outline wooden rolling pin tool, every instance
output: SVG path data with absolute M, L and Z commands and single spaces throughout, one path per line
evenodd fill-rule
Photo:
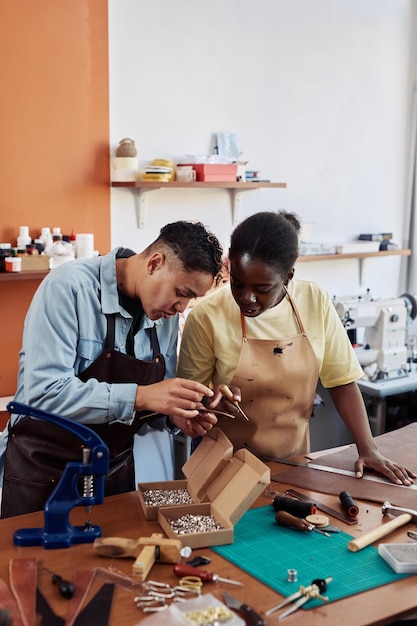
M 358 538 L 353 540 L 348 543 L 348 549 L 354 552 L 358 551 L 389 534 L 398 528 L 412 521 L 417 522 L 417 511 L 400 507 L 392 506 L 389 502 L 385 502 L 382 506 L 382 513 L 384 516 L 390 514 L 397 516 L 388 522 Z
M 94 541 L 93 548 L 95 553 L 101 556 L 113 558 L 134 558 L 135 560 L 132 569 L 133 576 L 144 582 L 155 561 L 166 563 L 178 563 L 181 559 L 182 544 L 180 540 L 164 538 L 161 533 L 154 533 L 149 537 L 142 537 L 137 540 L 116 537 L 98 538 Z

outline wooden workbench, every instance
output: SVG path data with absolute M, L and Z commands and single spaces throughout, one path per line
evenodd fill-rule
M 8 583 L 8 567 L 10 558 L 37 557 L 39 563 L 38 586 L 56 613 L 64 617 L 66 613 L 68 600 L 61 598 L 56 587 L 51 582 L 51 571 L 71 581 L 75 571 L 98 567 L 105 568 L 111 565 L 130 575 L 133 561 L 118 559 L 111 560 L 94 555 L 91 544 L 76 545 L 68 549 L 46 550 L 39 547 L 18 547 L 13 544 L 13 531 L 19 528 L 43 527 L 43 513 L 35 513 L 22 516 L 0 520 L 0 576 Z M 382 587 L 306 611 L 300 610 L 285 619 L 284 623 L 290 626 L 328 626 L 388 624 L 400 616 L 417 610 L 416 577 L 412 576 Z M 89 519 L 102 527 L 103 536 L 122 536 L 135 539 L 162 531 L 158 523 L 145 520 L 135 491 L 126 494 L 106 498 L 104 504 L 94 507 Z M 279 595 L 209 549 L 194 550 L 192 554 L 208 554 L 212 560 L 208 568 L 219 575 L 241 581 L 245 586 L 239 587 L 223 583 L 205 583 L 203 592 L 211 593 L 222 600 L 224 590 L 244 601 L 261 614 L 281 600 Z M 109 626 L 133 626 L 149 616 L 135 606 L 132 592 L 116 587 Z M 332 518 L 330 522 L 338 525 L 349 534 L 359 536 L 382 523 L 381 504 L 367 502 L 360 507 L 359 522 L 357 526 L 348 526 Z M 155 564 L 149 578 L 175 584 L 179 581 L 173 574 L 173 565 Z M 335 509 L 335 496 L 299 489 L 300 490 Z M 390 535 L 390 541 L 408 542 L 407 530 L 415 527 L 409 524 Z M 86 518 L 85 509 L 78 507 L 71 513 L 71 523 L 82 525 Z M 261 495 L 254 506 L 264 506 L 272 501 L 272 495 Z M 104 581 L 96 578 L 89 597 L 99 589 Z M 268 625 L 277 624 L 277 613 L 265 618 Z M 286 488 L 280 483 L 272 483 L 272 489 L 282 491 Z M 279 471 L 283 467 L 271 462 L 271 473 Z

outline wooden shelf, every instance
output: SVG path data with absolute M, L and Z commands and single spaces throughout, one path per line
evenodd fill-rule
M 373 257 L 375 258 L 395 256 L 411 256 L 411 249 L 396 249 L 394 250 L 372 252 L 352 253 L 329 254 L 317 255 L 306 255 L 298 257 L 297 262 L 305 263 L 309 262 L 342 260 L 343 259 L 355 259 L 359 261 L 359 284 L 362 285 L 363 267 L 363 263 L 365 259 Z
M 137 182 L 112 182 L 111 187 L 124 187 L 149 189 L 172 188 L 219 188 L 245 190 L 264 187 L 287 188 L 287 183 L 271 182 L 204 182 L 180 182 L 174 181 L 170 182 L 150 181 L 139 181 Z
M 15 272 L 0 272 L 0 282 L 13 281 L 36 280 L 42 280 L 49 272 L 48 270 L 44 271 L 37 271 L 33 271 Z
M 112 182 L 111 187 L 126 188 L 135 193 L 135 199 L 138 229 L 145 227 L 146 199 L 148 193 L 162 189 L 180 188 L 197 190 L 210 188 L 215 189 L 223 189 L 227 190 L 230 196 L 233 226 L 238 222 L 238 214 L 240 197 L 240 193 L 244 191 L 249 191 L 261 188 L 286 188 L 288 184 L 279 182 L 195 182 L 187 183 L 174 181 L 170 182 L 148 181 L 140 181 L 136 182 Z
M 372 252 L 354 253 L 311 255 L 299 256 L 296 262 L 308 262 L 323 261 L 347 259 L 363 259 L 371 257 L 396 256 L 407 256 L 411 255 L 411 249 L 398 249 L 396 250 L 380 251 Z

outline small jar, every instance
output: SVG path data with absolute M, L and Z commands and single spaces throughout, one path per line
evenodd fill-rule
M 11 256 L 12 252 L 11 243 L 0 243 L 0 271 L 5 271 L 5 260 L 6 258 Z
M 11 256 L 5 258 L 5 268 L 6 272 L 13 272 L 13 273 L 22 271 L 22 258 L 18 256 L 19 257 L 11 257 Z

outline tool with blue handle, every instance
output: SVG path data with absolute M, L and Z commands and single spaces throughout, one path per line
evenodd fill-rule
M 8 413 L 26 415 L 51 422 L 69 431 L 80 439 L 84 444 L 82 461 L 78 462 L 68 462 L 55 489 L 47 501 L 44 508 L 44 528 L 31 528 L 16 530 L 14 534 L 14 544 L 22 546 L 42 545 L 45 549 L 58 548 L 65 548 L 77 543 L 92 543 L 97 537 L 101 537 L 101 528 L 88 522 L 83 526 L 73 526 L 68 519 L 72 509 L 77 506 L 83 506 L 89 508 L 95 504 L 101 504 L 104 499 L 104 479 L 109 467 L 109 454 L 108 447 L 94 431 L 81 423 L 16 402 L 12 402 L 7 405 Z M 82 493 L 80 493 L 79 481 L 81 477 Z

